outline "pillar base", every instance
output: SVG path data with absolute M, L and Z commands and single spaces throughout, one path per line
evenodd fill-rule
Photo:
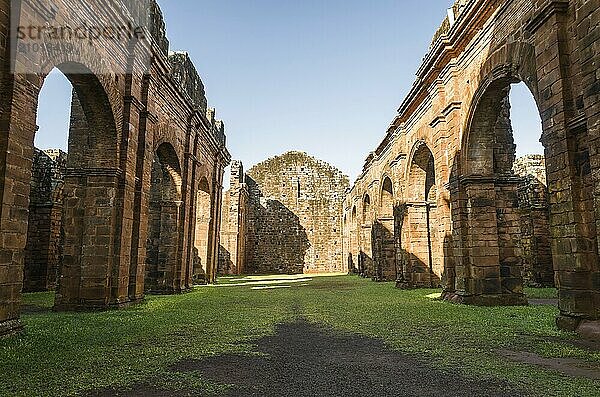
M 192 287 L 188 288 L 182 289 L 176 289 L 154 290 L 150 290 L 146 291 L 146 295 L 176 295 L 188 293 L 193 291 L 195 289 Z M 210 283 L 206 283 L 204 284 L 196 284 L 199 285 L 207 285 Z
M 576 332 L 585 339 L 596 341 L 600 341 L 600 320 L 586 320 L 580 317 L 573 317 L 566 315 L 561 315 L 556 319 L 556 323 L 559 329 L 569 332 Z
M 582 337 L 586 339 L 600 342 L 600 320 L 593 321 L 583 320 L 577 329 L 577 331 Z
M 488 295 L 466 295 L 455 292 L 444 292 L 441 299 L 459 304 L 488 307 L 501 306 L 528 306 L 528 300 L 524 294 L 510 294 Z
M 55 304 L 52 310 L 55 312 L 96 312 L 125 309 L 137 304 L 143 301 L 143 298 L 138 300 L 128 300 L 124 302 L 115 303 L 111 304 L 95 303 L 61 304 Z
M 7 320 L 0 322 L 0 338 L 9 337 L 21 332 L 23 329 L 23 324 L 17 319 L 15 320 Z
M 415 286 L 410 282 L 406 280 L 398 280 L 397 279 L 395 288 L 397 289 L 404 290 L 411 290 L 415 289 Z

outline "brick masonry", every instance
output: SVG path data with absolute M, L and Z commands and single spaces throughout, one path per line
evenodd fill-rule
M 364 170 L 345 199 L 344 253 L 350 266 L 378 280 L 383 269 L 404 288 L 440 283 L 444 288 L 446 298 L 456 302 L 481 305 L 505 305 L 526 304 L 523 283 L 552 284 L 549 269 L 550 257 L 554 268 L 554 279 L 560 292 L 560 328 L 575 329 L 583 322 L 600 321 L 600 270 L 598 237 L 600 182 L 600 123 L 598 59 L 600 52 L 600 12 L 598 0 L 525 0 L 507 1 L 459 0 L 453 7 L 437 32 L 417 74 L 417 80 L 392 122 L 383 141 L 366 159 Z M 508 97 L 511 84 L 523 81 L 529 88 L 538 106 L 543 126 L 542 142 L 545 148 L 547 189 L 540 184 L 541 173 L 520 177 L 523 162 L 516 164 Z M 427 199 L 422 195 L 428 191 L 427 174 L 436 193 Z M 431 165 L 423 164 L 423 147 L 431 154 Z M 525 161 L 526 168 L 533 164 L 531 159 Z M 390 218 L 390 201 L 394 213 Z M 391 201 L 387 191 L 394 193 Z
M 188 55 L 182 52 L 170 53 L 162 13 L 154 0 L 146 6 L 129 0 L 86 2 L 75 0 L 52 1 L 52 24 L 58 26 L 124 26 L 136 23 L 134 16 L 146 12 L 152 23 L 143 28 L 147 39 L 132 48 L 103 36 L 93 41 L 70 39 L 71 51 L 47 52 L 42 62 L 37 54 L 17 52 L 13 60 L 19 72 L 35 65 L 40 73 L 11 73 L 10 18 L 18 11 L 26 25 L 45 25 L 39 13 L 24 1 L 21 9 L 12 10 L 9 0 L 0 0 L 0 168 L 0 336 L 20 330 L 21 295 L 27 252 L 27 242 L 32 175 L 38 171 L 34 168 L 34 141 L 38 96 L 47 74 L 55 68 L 64 73 L 73 86 L 68 154 L 63 187 L 64 201 L 62 211 L 63 241 L 55 306 L 56 310 L 80 310 L 118 308 L 140 301 L 146 292 L 177 293 L 190 289 L 195 278 L 197 197 L 202 188 L 210 195 L 210 207 L 203 209 L 209 218 L 203 279 L 214 282 L 219 239 L 223 172 L 231 160 L 225 145 L 224 123 L 216 119 L 214 109 L 208 108 L 203 84 Z
M 59 150 L 49 150 L 43 151 L 36 149 L 33 162 L 30 193 L 27 244 L 25 248 L 25 260 L 23 288 L 24 292 L 36 292 L 56 289 L 58 269 L 62 252 L 63 237 L 62 218 L 64 176 L 66 171 L 67 154 Z
M 233 273 L 262 274 L 274 273 L 295 274 L 334 273 L 348 271 L 342 252 L 343 239 L 342 208 L 343 197 L 349 186 L 348 178 L 335 168 L 302 152 L 290 152 L 267 160 L 251 168 L 242 180 L 243 170 L 238 162 L 232 173 L 232 189 L 226 194 L 225 205 L 230 209 L 224 211 L 222 233 L 229 236 L 221 250 L 221 272 L 229 274 Z
M 231 179 L 230 188 L 224 195 L 221 228 L 221 244 L 219 252 L 219 273 L 223 275 L 239 275 L 244 274 L 246 270 L 245 265 L 247 248 L 248 232 L 248 210 L 249 192 L 243 165 L 240 161 L 233 161 L 231 167 Z
M 518 187 L 521 232 L 520 239 L 521 245 L 522 273 L 524 281 L 527 286 L 540 287 L 554 287 L 554 273 L 552 257 L 548 194 L 545 161 L 543 155 L 529 155 L 516 160 L 513 167 L 514 173 L 522 179 Z

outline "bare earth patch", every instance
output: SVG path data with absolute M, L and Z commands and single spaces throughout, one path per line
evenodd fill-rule
M 229 389 L 220 395 L 231 397 L 278 397 L 285 396 L 304 397 L 375 396 L 379 397 L 396 396 L 433 397 L 445 396 L 462 397 L 514 397 L 527 395 L 507 383 L 489 379 L 468 379 L 458 374 L 436 368 L 435 363 L 394 351 L 386 347 L 382 341 L 351 334 L 342 334 L 302 321 L 278 326 L 276 334 L 256 341 L 256 355 L 229 354 L 197 360 L 184 360 L 170 367 L 173 372 L 197 374 L 202 380 L 221 385 L 230 385 Z M 158 390 L 147 385 L 139 385 L 130 391 L 103 390 L 92 393 L 92 397 L 125 396 L 131 397 L 196 396 L 208 396 L 206 392 Z M 151 384 L 160 384 L 160 379 L 155 379 Z
M 580 377 L 596 380 L 600 380 L 600 365 L 594 365 L 583 360 L 568 358 L 546 358 L 530 352 L 504 350 L 500 350 L 499 354 L 513 361 L 540 366 L 549 369 L 557 371 L 569 376 Z
M 559 301 L 558 299 L 528 299 L 530 305 L 539 306 L 554 306 L 558 307 Z
M 496 380 L 468 379 L 460 375 L 436 368 L 435 362 L 429 362 L 388 349 L 382 341 L 349 334 L 342 334 L 302 321 L 278 326 L 276 334 L 256 341 L 257 355 L 243 355 L 231 354 L 206 358 L 201 360 L 184 360 L 172 366 L 171 371 L 197 374 L 202 380 L 230 386 L 224 395 L 229 397 L 322 396 L 375 396 L 380 397 L 393 396 L 438 397 L 442 395 L 457 397 L 469 397 L 478 396 L 493 397 L 526 395 L 507 384 Z M 189 391 L 173 393 L 161 390 L 154 390 L 146 386 L 139 386 L 130 391 L 105 390 L 97 392 L 93 396 L 134 396 L 207 395 Z

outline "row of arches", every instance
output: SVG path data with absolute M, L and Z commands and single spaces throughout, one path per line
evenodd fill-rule
M 347 215 L 350 269 L 377 280 L 396 280 L 399 287 L 442 286 L 446 300 L 480 305 L 527 305 L 523 287 L 528 278 L 537 280 L 536 285 L 557 285 L 560 291 L 561 327 L 571 328 L 582 319 L 597 319 L 597 305 L 594 300 L 600 289 L 593 281 L 598 272 L 598 250 L 594 190 L 597 183 L 594 177 L 589 134 L 582 107 L 570 125 L 557 123 L 557 109 L 549 104 L 550 98 L 541 98 L 531 51 L 525 45 L 521 51 L 527 67 L 500 66 L 484 66 L 481 80 L 467 112 L 466 126 L 457 150 L 448 162 L 448 150 L 437 141 L 430 145 L 420 140 L 412 147 L 404 172 L 393 179 L 385 175 L 360 193 L 356 186 L 349 199 L 352 206 Z M 525 177 L 516 170 L 517 153 L 510 96 L 515 87 L 527 90 L 535 105 L 531 115 L 542 122 L 541 142 L 546 160 L 539 155 L 543 178 Z M 382 269 L 395 267 L 395 274 L 386 275 Z M 372 198 L 373 193 L 380 196 L 374 209 Z M 362 219 L 355 217 L 362 211 Z
M 147 238 L 146 251 L 143 269 L 144 290 L 148 293 L 172 293 L 178 291 L 177 277 L 181 274 L 191 277 L 197 282 L 205 282 L 211 257 L 210 242 L 213 238 L 214 231 L 211 224 L 215 203 L 207 177 L 201 177 L 198 184 L 197 193 L 194 239 L 194 268 L 182 270 L 184 257 L 180 257 L 182 240 L 182 211 L 184 183 L 181 161 L 173 145 L 163 141 L 153 152 L 147 218 Z M 76 162 L 85 159 L 87 168 L 97 168 L 108 163 L 104 157 L 108 153 L 96 147 L 94 143 L 111 144 L 91 134 L 90 123 L 98 128 L 98 123 L 103 123 L 97 117 L 99 111 L 96 107 L 94 114 L 89 107 L 84 108 L 80 105 L 79 96 L 86 97 L 94 93 L 78 74 L 79 88 L 73 84 L 73 80 L 56 68 L 49 74 L 53 91 L 72 91 L 72 98 L 68 101 L 69 113 L 66 131 L 46 131 L 44 124 L 51 118 L 47 117 L 51 109 L 38 108 L 37 123 L 47 136 L 42 140 L 37 131 L 34 143 L 51 144 L 55 142 L 59 147 L 62 135 L 66 136 L 68 144 L 67 169 L 83 166 Z M 49 269 L 48 285 L 40 285 L 30 288 L 25 278 L 24 290 L 43 290 L 54 287 L 61 276 L 61 268 Z M 29 236 L 24 254 L 29 257 L 29 250 L 39 246 L 44 236 Z M 60 233 L 64 234 L 63 225 L 68 225 L 74 222 L 68 218 L 68 212 L 63 213 L 61 208 L 61 217 Z M 39 102 L 48 105 L 43 96 L 48 95 L 45 82 L 40 91 Z M 24 272 L 28 274 L 32 261 L 26 260 Z M 64 203 L 63 194 L 60 192 L 61 197 L 57 197 L 56 202 Z M 64 258 L 59 256 L 53 259 L 63 262 Z M 145 218 L 147 214 L 141 213 L 137 215 Z M 137 274 L 139 270 L 134 268 L 132 273 Z M 81 95 L 76 94 L 78 89 L 82 91 Z M 30 224 L 32 219 L 30 206 Z M 66 239 L 59 244 L 66 244 Z M 69 65 L 66 70 L 74 68 Z M 57 108 L 54 102 L 51 107 Z M 64 251 L 62 245 L 59 250 Z
M 14 94 L 2 98 L 2 116 L 8 129 L 1 137 L 3 151 L 8 155 L 1 158 L 0 174 L 2 201 L 0 228 L 3 243 L 1 267 L 9 268 L 0 279 L 0 334 L 13 332 L 21 327 L 19 320 L 21 291 L 56 289 L 55 310 L 83 310 L 119 307 L 138 302 L 148 293 L 176 293 L 191 289 L 194 282 L 212 282 L 216 273 L 216 252 L 218 245 L 222 172 L 228 161 L 224 147 L 213 154 L 201 137 L 215 133 L 209 121 L 196 113 L 196 120 L 186 121 L 191 131 L 166 130 L 162 121 L 172 115 L 149 113 L 150 90 L 149 79 L 142 80 L 142 101 L 133 106 L 110 75 L 96 74 L 80 63 L 67 62 L 56 66 L 51 73 L 31 75 L 15 74 L 2 85 Z M 40 135 L 48 135 L 44 145 L 63 147 L 68 153 L 59 175 L 52 175 L 61 185 L 38 206 L 52 205 L 51 220 L 40 220 L 42 211 L 32 212 L 34 201 L 27 197 L 39 187 L 32 183 L 32 166 L 35 146 Z M 40 96 L 48 75 L 53 79 L 62 75 L 64 99 L 68 97 L 66 131 L 61 132 L 47 128 L 36 126 L 46 120 L 40 115 Z M 204 164 L 200 153 L 209 153 L 209 163 Z M 200 134 L 192 130 L 207 127 L 209 132 Z M 42 225 L 33 233 L 34 222 Z M 30 283 L 35 277 L 37 284 Z
M 364 277 L 369 277 L 379 281 L 397 281 L 399 285 L 434 286 L 439 285 L 439 255 L 437 251 L 439 247 L 437 220 L 437 194 L 434 159 L 431 149 L 421 140 L 415 147 L 413 159 L 406 175 L 407 180 L 406 197 L 403 201 L 390 176 L 386 175 L 381 179 L 377 202 L 373 204 L 369 192 L 361 199 L 362 215 L 358 226 L 356 214 L 358 205 L 353 206 L 351 216 L 345 220 L 350 230 L 350 246 L 354 248 L 358 247 L 358 255 L 350 253 L 349 266 L 351 271 L 357 272 Z M 358 227 L 360 232 L 354 231 Z

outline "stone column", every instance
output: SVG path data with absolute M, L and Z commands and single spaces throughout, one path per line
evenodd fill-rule
M 158 121 L 148 108 L 148 94 L 152 80 L 148 74 L 143 78 L 141 91 L 143 109 L 139 113 L 137 145 L 135 164 L 135 189 L 133 201 L 133 219 L 131 235 L 131 253 L 129 279 L 129 288 L 128 292 L 130 301 L 137 302 L 144 298 L 146 257 L 148 250 L 147 245 L 149 229 L 149 196 L 151 181 L 152 160 L 154 156 L 151 149 L 152 145 L 152 139 L 148 139 L 148 136 L 154 136 L 153 126 Z
M 581 99 L 573 98 L 571 87 L 575 71 L 571 66 L 569 42 L 572 35 L 567 26 L 571 16 L 567 14 L 571 1 L 544 1 L 538 0 L 539 16 L 530 22 L 526 29 L 535 38 L 537 71 L 539 76 L 540 105 L 544 133 L 542 138 L 546 151 L 550 200 L 550 222 L 553 236 L 552 249 L 557 286 L 559 290 L 561 316 L 557 319 L 560 328 L 574 330 L 585 320 L 600 322 L 600 275 L 598 235 L 600 228 L 596 229 L 599 214 L 593 210 L 599 199 L 594 200 L 594 191 L 598 192 L 598 151 L 591 145 L 590 138 L 595 139 L 598 135 L 597 123 L 589 123 L 597 119 L 597 94 L 592 91 L 597 84 L 590 82 L 582 100 L 592 118 L 588 120 L 578 117 L 574 105 Z M 583 24 L 591 22 L 589 30 L 582 29 L 582 47 L 589 50 L 592 42 L 589 38 L 597 36 L 598 10 L 593 7 L 594 2 L 583 2 L 577 13 Z M 594 51 L 586 51 L 590 56 Z M 587 76 L 595 74 L 595 70 Z
M 35 126 L 35 119 L 38 89 L 30 82 L 22 76 L 9 76 L 8 71 L 2 70 L 2 92 L 13 95 L 1 95 L 0 100 L 1 111 L 0 116 L 0 204 L 1 208 L 0 219 L 0 336 L 15 333 L 23 328 L 19 320 L 21 305 L 21 292 L 23 279 L 24 251 L 26 243 L 29 197 L 29 182 L 32 163 Z M 5 68 L 6 62 L 0 67 Z
M 182 201 L 163 201 L 161 205 L 161 214 L 160 237 L 158 259 L 158 265 L 159 273 L 164 275 L 162 286 L 159 286 L 163 293 L 175 293 L 180 292 L 178 283 L 179 279 L 178 270 L 181 268 L 179 252 L 179 248 Z
M 463 303 L 488 306 L 505 305 L 522 305 L 527 304 L 523 291 L 515 234 L 518 235 L 518 212 L 507 203 L 516 201 L 516 184 L 509 184 L 503 187 L 497 187 L 493 178 L 474 178 L 462 181 L 465 192 L 466 206 L 464 215 L 466 224 L 462 225 L 465 229 L 463 258 L 460 265 L 456 267 L 455 299 Z M 514 201 L 510 199 L 515 194 Z
M 360 243 L 361 264 L 364 277 L 373 277 L 374 275 L 373 259 L 372 246 L 372 224 L 362 224 L 361 227 L 361 245 Z
M 374 227 L 374 236 L 376 243 L 374 250 L 375 270 L 376 268 L 375 276 L 378 281 L 395 281 L 397 277 L 396 266 L 395 238 L 394 227 L 394 217 L 385 217 L 378 219 Z
M 119 258 L 115 254 L 115 240 L 119 238 L 117 224 L 119 213 L 119 205 L 116 201 L 121 178 L 120 169 L 71 169 L 67 171 L 64 190 L 65 198 L 63 222 L 65 235 L 63 253 L 63 262 L 61 268 L 55 306 L 56 310 L 100 309 L 121 304 L 111 295 L 111 278 L 113 271 L 119 264 Z
M 215 166 L 215 170 L 213 186 L 213 193 L 211 199 L 211 220 L 209 228 L 209 249 L 210 255 L 207 265 L 210 265 L 210 272 L 206 272 L 211 276 L 207 279 L 212 283 L 216 282 L 217 270 L 218 253 L 220 242 L 221 215 L 222 207 L 222 187 L 223 167 L 219 161 Z

